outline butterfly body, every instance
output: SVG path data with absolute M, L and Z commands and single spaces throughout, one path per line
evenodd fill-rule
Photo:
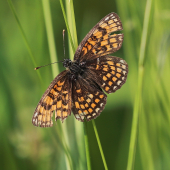
M 75 81 L 78 76 L 78 74 L 82 74 L 84 72 L 84 68 L 82 63 L 79 64 L 79 63 L 75 61 L 71 61 L 70 59 L 64 59 L 63 65 L 66 69 L 67 70 L 70 72 L 70 77 L 71 79 L 75 79 Z
M 32 120 L 33 125 L 43 127 L 51 127 L 53 124 L 52 118 L 53 114 L 53 111 L 55 111 L 55 120 L 59 119 L 63 122 L 71 113 L 72 111 L 76 119 L 83 122 L 85 118 L 88 122 L 89 121 L 99 116 L 104 108 L 106 103 L 107 95 L 103 91 L 107 93 L 112 93 L 121 88 L 121 87 L 126 81 L 127 76 L 128 72 L 128 65 L 123 59 L 116 57 L 108 55 L 120 49 L 123 41 L 123 34 L 110 34 L 114 32 L 122 30 L 122 24 L 117 14 L 113 13 L 110 13 L 101 20 L 97 25 L 93 27 L 91 31 L 87 34 L 78 47 L 75 53 L 73 62 L 69 59 L 64 59 L 63 64 L 66 70 L 60 73 L 52 82 L 45 92 L 37 106 L 34 113 Z

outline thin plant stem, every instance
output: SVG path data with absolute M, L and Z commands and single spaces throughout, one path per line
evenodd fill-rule
M 91 163 L 90 158 L 89 145 L 88 139 L 87 128 L 87 123 L 85 120 L 84 125 L 84 135 L 85 145 L 86 153 L 87 165 L 87 169 L 90 170 L 91 170 Z
M 86 156 L 85 151 L 84 138 L 84 134 L 81 132 L 85 131 L 83 129 L 83 123 L 81 123 L 75 119 L 74 118 L 73 124 L 75 128 L 75 133 L 77 146 L 79 155 L 79 159 L 75 161 L 77 165 L 77 169 L 85 170 L 86 168 Z M 77 49 L 78 45 L 77 34 L 76 27 L 74 11 L 73 1 L 71 0 L 65 0 L 66 10 L 67 20 L 69 27 L 73 40 L 74 45 Z M 72 61 L 74 56 L 75 51 L 73 51 L 70 41 L 69 42 L 69 57 Z
M 37 65 L 35 61 L 34 57 L 29 44 L 27 38 L 20 22 L 14 7 L 12 1 L 11 0 L 7 0 L 11 10 L 14 16 L 18 26 L 20 30 L 25 43 L 27 49 L 30 57 L 33 63 L 34 67 L 37 67 Z M 39 71 L 40 70 L 36 71 L 41 82 L 42 85 L 43 83 L 42 78 Z
M 76 48 L 78 47 L 77 33 L 75 19 L 74 8 L 73 4 L 73 0 L 69 0 L 70 4 L 70 7 L 71 11 L 70 9 L 71 17 L 72 21 L 71 19 L 72 23 L 72 27 L 73 35 L 72 33 L 73 37 L 73 41 Z M 74 52 L 75 54 L 75 51 Z
M 67 29 L 68 34 L 70 41 L 73 51 L 74 52 L 75 52 L 75 48 L 76 49 L 74 44 L 72 38 L 69 27 L 67 20 L 66 14 L 64 8 L 64 6 L 62 0 L 60 0 L 60 3 L 63 14 L 65 22 Z
M 142 86 L 143 82 L 144 64 L 144 60 L 146 47 L 146 43 L 148 30 L 149 21 L 151 9 L 152 0 L 147 0 L 146 5 L 145 11 L 143 28 L 141 41 L 139 58 L 138 73 L 138 85 L 136 94 L 135 98 L 134 107 L 132 124 L 130 142 L 129 149 L 128 162 L 127 166 L 127 170 L 132 170 L 134 165 L 135 160 L 136 146 L 137 133 L 138 123 L 139 114 L 141 111 L 141 106 L 140 104 L 142 100 Z
M 100 140 L 97 129 L 96 125 L 94 120 L 92 120 L 92 122 L 94 130 L 96 137 L 99 148 L 103 162 L 105 169 L 106 170 L 108 170 L 107 164 L 105 158 L 104 154 Z
M 56 130 L 58 135 L 62 141 L 61 141 L 63 149 L 64 149 L 67 159 L 67 170 L 69 169 L 74 170 L 72 160 L 70 151 L 68 147 L 68 142 L 67 144 L 65 138 L 62 134 L 61 136 L 61 132 L 63 132 L 61 124 L 61 122 L 58 127 L 60 128 L 57 130 Z
M 50 8 L 49 0 L 42 0 L 42 3 L 44 16 L 46 29 L 48 42 L 49 47 L 50 57 L 52 63 L 56 61 L 56 60 L 58 61 L 55 45 L 54 36 L 52 22 Z M 53 77 L 59 73 L 59 71 L 58 67 L 57 67 L 54 65 L 52 65 L 52 69 Z

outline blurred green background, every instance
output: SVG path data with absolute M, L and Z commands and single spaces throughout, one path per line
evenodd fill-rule
M 95 120 L 104 153 L 108 169 L 123 170 L 127 168 L 131 131 L 133 115 L 136 103 L 139 103 L 137 129 L 136 152 L 134 162 L 133 169 L 138 170 L 170 170 L 170 164 L 170 74 L 170 1 L 156 0 L 141 1 L 133 0 L 90 0 L 82 1 L 74 0 L 74 8 L 78 42 L 79 44 L 83 38 L 98 21 L 111 12 L 116 12 L 120 17 L 123 25 L 124 41 L 121 49 L 113 55 L 120 57 L 126 60 L 129 66 L 129 72 L 127 81 L 123 87 L 114 94 L 108 95 L 107 103 L 105 108 L 101 115 Z M 7 1 L 4 0 L 0 2 L 0 105 L 0 169 L 6 170 L 29 169 L 49 170 L 58 169 L 65 170 L 70 168 L 66 155 L 69 154 L 70 161 L 74 170 L 83 170 L 87 169 L 83 134 L 83 124 L 75 119 L 73 115 L 67 118 L 62 125 L 59 121 L 51 128 L 38 128 L 33 126 L 31 121 L 34 110 L 43 93 L 53 79 L 53 76 L 51 66 L 40 69 L 39 72 L 43 80 L 41 83 L 37 73 L 34 69 L 34 65 L 32 61 L 20 29 L 12 12 Z M 23 1 L 12 0 L 18 18 L 21 24 L 26 36 L 37 66 L 45 65 L 51 62 L 43 9 L 42 1 L 38 0 L 21 0 Z M 63 45 L 62 30 L 66 28 L 60 4 L 58 0 L 51 0 L 50 5 L 56 51 L 58 57 L 55 61 L 63 59 Z M 92 122 L 87 122 L 92 170 L 103 170 L 104 168 L 102 160 L 94 132 Z M 146 39 L 144 42 L 144 51 L 141 44 L 142 38 L 145 36 L 143 25 L 148 20 L 148 25 Z M 138 88 L 138 81 L 139 77 L 138 70 L 143 69 L 142 87 Z M 148 17 L 144 19 L 147 2 L 151 4 Z M 66 30 L 66 56 L 69 56 L 68 38 Z M 53 66 L 60 71 L 65 70 L 61 63 Z M 142 65 L 138 66 L 139 58 L 143 53 L 144 59 Z M 67 143 L 69 150 L 64 150 L 63 143 Z M 140 94 L 138 102 L 136 94 Z

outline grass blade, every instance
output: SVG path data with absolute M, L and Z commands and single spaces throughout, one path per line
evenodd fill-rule
M 86 153 L 87 165 L 87 169 L 90 170 L 91 170 L 91 163 L 90 158 L 89 145 L 88 137 L 87 130 L 87 123 L 85 120 L 84 125 L 84 137 L 85 143 Z
M 138 123 L 139 114 L 141 111 L 141 104 L 140 106 L 141 101 L 142 87 L 143 81 L 144 63 L 145 52 L 146 48 L 146 44 L 148 29 L 150 15 L 151 9 L 152 0 L 147 0 L 146 4 L 144 20 L 142 35 L 141 42 L 139 58 L 138 73 L 138 85 L 135 99 L 134 106 L 133 116 L 131 133 L 129 149 L 128 162 L 127 166 L 127 170 L 132 170 L 133 168 L 135 158 L 136 146 L 137 133 Z
M 73 125 L 75 129 L 75 133 L 77 144 L 78 152 L 79 156 L 78 154 L 79 160 L 75 159 L 75 161 L 77 165 L 77 169 L 85 170 L 86 169 L 86 165 L 85 150 L 83 134 L 82 132 L 84 131 L 83 128 L 83 124 L 75 119 Z M 74 10 L 73 1 L 71 0 L 65 0 L 66 8 L 67 20 L 69 27 L 71 35 L 73 39 L 74 46 L 77 48 L 78 46 L 77 34 L 75 20 Z M 69 57 L 72 61 L 74 56 L 75 51 L 73 51 L 70 41 L 69 42 Z
M 105 169 L 106 170 L 108 170 L 107 164 L 105 158 L 103 150 L 101 144 L 100 139 L 98 134 L 96 124 L 95 126 L 95 122 L 93 119 L 92 122 L 94 130 L 96 137 L 99 148 L 103 162 Z

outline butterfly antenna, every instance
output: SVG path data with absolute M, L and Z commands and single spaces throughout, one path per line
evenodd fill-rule
M 51 63 L 46 65 L 40 66 L 35 68 L 34 70 L 36 70 L 42 67 L 43 67 L 53 64 L 61 62 L 62 62 L 64 61 L 59 61 L 57 62 Z
M 65 52 L 65 37 L 64 39 L 65 35 L 65 30 L 63 28 L 63 45 L 64 55 L 64 59 L 66 59 Z

